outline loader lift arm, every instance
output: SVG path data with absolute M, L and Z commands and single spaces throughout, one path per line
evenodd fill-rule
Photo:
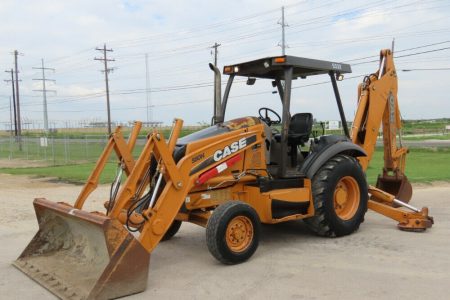
M 393 53 L 388 48 L 380 51 L 380 62 L 378 71 L 365 77 L 363 81 L 358 87 L 358 105 L 353 124 L 351 136 L 352 142 L 360 146 L 366 151 L 367 155 L 358 158 L 363 170 L 366 171 L 375 150 L 378 134 L 382 123 L 384 154 L 384 166 L 382 172 L 378 177 L 376 187 L 369 186 L 370 199 L 368 204 L 368 208 L 399 222 L 398 227 L 403 230 L 422 231 L 432 226 L 433 220 L 428 214 L 428 208 L 424 207 L 420 210 L 407 204 L 412 196 L 412 187 L 404 173 L 406 164 L 406 156 L 409 150 L 401 144 L 401 119 L 397 96 L 398 85 L 397 76 L 393 59 Z M 404 207 L 410 211 L 401 210 L 399 206 Z

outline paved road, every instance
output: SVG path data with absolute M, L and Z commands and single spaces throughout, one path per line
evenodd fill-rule
M 442 148 L 446 148 L 450 147 L 450 140 L 433 140 L 415 141 L 409 141 L 407 140 L 402 142 L 408 147 L 410 148 L 419 147 L 423 147 Z
M 449 148 L 450 146 L 450 140 L 425 140 L 419 141 L 403 140 L 403 145 L 409 148 Z M 377 141 L 377 146 L 381 147 L 382 145 L 383 147 L 383 142 L 381 141 Z

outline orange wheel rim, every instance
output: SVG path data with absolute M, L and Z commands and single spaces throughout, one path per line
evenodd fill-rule
M 360 201 L 360 191 L 359 186 L 357 182 L 352 176 L 347 176 L 340 179 L 337 184 L 335 188 L 334 195 L 334 208 L 337 216 L 344 220 L 348 220 L 352 218 L 356 213 L 358 209 Z
M 237 216 L 230 221 L 227 227 L 226 234 L 226 241 L 228 248 L 234 252 L 241 252 L 246 250 L 250 245 L 253 239 L 254 231 L 253 226 L 251 221 L 248 217 L 244 216 Z

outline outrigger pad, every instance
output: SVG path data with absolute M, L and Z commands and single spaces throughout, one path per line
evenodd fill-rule
M 42 198 L 34 199 L 34 206 L 39 225 L 39 230 L 26 248 L 13 265 L 37 282 L 62 299 L 111 299 L 141 292 L 145 290 L 147 283 L 150 255 L 133 235 L 127 231 L 119 221 L 105 216 L 76 209 L 66 204 L 51 202 Z

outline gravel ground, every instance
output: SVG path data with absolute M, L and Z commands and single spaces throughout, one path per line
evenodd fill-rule
M 152 254 L 147 291 L 126 299 L 130 299 L 278 299 L 450 299 L 450 183 L 438 183 L 431 185 L 416 185 L 412 202 L 416 206 L 428 206 L 435 219 L 434 227 L 423 233 L 410 233 L 397 230 L 394 222 L 369 211 L 358 233 L 346 237 L 333 239 L 316 237 L 309 232 L 301 221 L 273 226 L 264 226 L 261 243 L 256 253 L 248 262 L 234 266 L 223 266 L 210 255 L 206 247 L 204 229 L 191 224 L 183 224 L 179 232 L 172 240 L 160 244 Z M 37 230 L 37 226 L 32 205 L 32 198 L 45 196 L 48 200 L 73 202 L 82 186 L 51 182 L 52 180 L 0 174 L 0 287 L 2 299 L 55 299 L 50 293 L 13 267 L 11 263 L 20 254 Z M 89 209 L 97 209 L 107 193 L 108 187 L 103 185 L 93 196 Z

